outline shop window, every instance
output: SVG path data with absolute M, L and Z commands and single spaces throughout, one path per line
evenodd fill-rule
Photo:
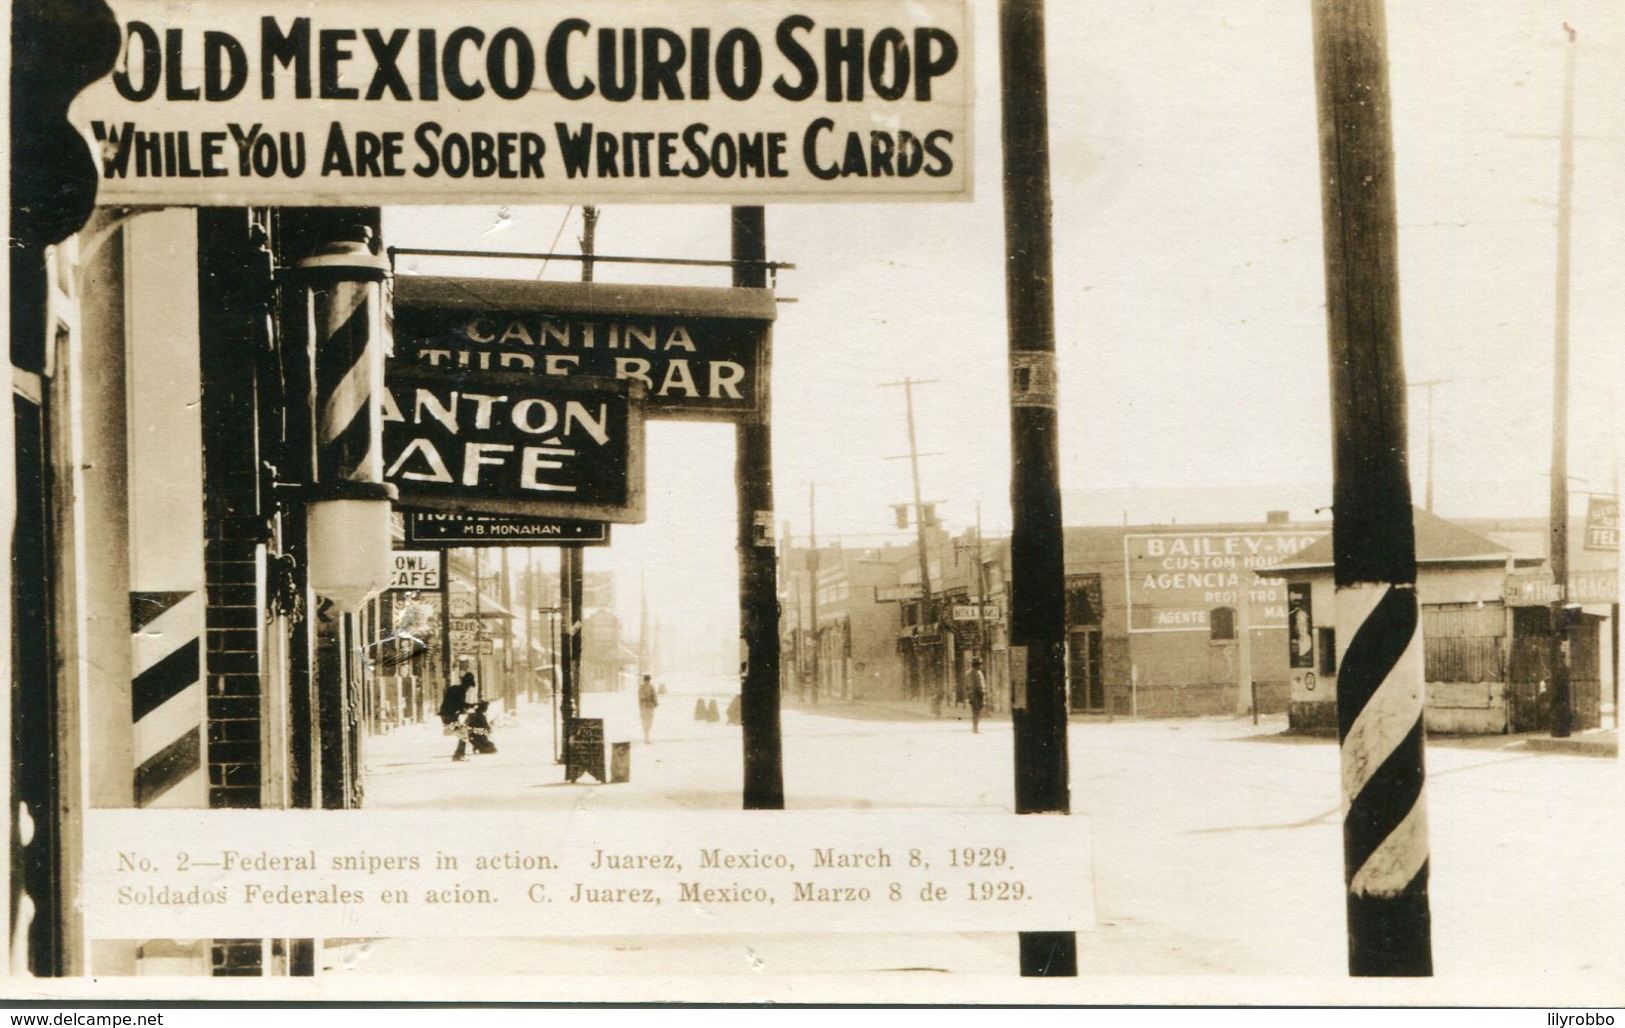
M 1337 666 L 1335 629 L 1330 627 L 1321 627 L 1316 630 L 1319 662 L 1318 673 L 1323 676 L 1335 675 Z

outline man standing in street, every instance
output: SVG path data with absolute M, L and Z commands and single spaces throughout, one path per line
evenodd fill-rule
M 645 743 L 651 742 L 650 736 L 655 710 L 658 705 L 658 697 L 650 675 L 643 675 L 638 692 L 638 705 Z
M 966 677 L 965 690 L 972 714 L 973 733 L 979 733 L 979 722 L 986 698 L 986 681 L 982 668 L 981 658 L 974 658 L 971 663 L 971 668 Z

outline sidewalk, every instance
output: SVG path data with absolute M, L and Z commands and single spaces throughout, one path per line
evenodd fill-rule
M 1530 734 L 1512 746 L 1530 751 L 1617 758 L 1619 754 L 1618 729 L 1603 729 L 1599 728 L 1576 733 L 1566 738 L 1555 738 L 1547 734 Z

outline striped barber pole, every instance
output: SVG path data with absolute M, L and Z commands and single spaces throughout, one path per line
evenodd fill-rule
M 206 777 L 203 773 L 203 716 L 205 707 L 202 680 L 203 595 L 197 591 L 131 592 L 132 672 L 132 709 L 135 739 L 134 797 L 138 807 L 207 807 Z
M 315 339 L 319 454 L 318 480 L 328 484 L 343 481 L 379 482 L 383 478 L 380 409 L 371 399 L 383 390 L 383 354 L 377 350 L 385 344 L 383 303 L 380 282 L 337 278 L 313 283 L 308 293 L 311 338 Z M 328 264 L 322 270 L 353 274 L 367 270 Z
M 1350 933 L 1350 972 L 1355 975 L 1430 974 L 1429 854 L 1424 787 L 1424 660 L 1415 587 L 1382 583 L 1339 588 L 1336 594 L 1338 626 L 1355 626 L 1340 658 L 1337 691 L 1343 793 L 1345 875 Z
M 333 241 L 297 264 L 307 290 L 308 335 L 314 346 L 318 444 L 317 481 L 329 487 L 348 482 L 379 483 L 383 481 L 381 405 L 373 399 L 383 393 L 384 356 L 390 344 L 383 284 L 389 277 L 388 260 L 372 251 L 370 229 L 358 227 L 358 238 Z
M 1414 525 L 1407 465 L 1406 386 L 1400 327 L 1397 218 L 1383 0 L 1314 0 L 1311 6 L 1320 148 L 1329 369 L 1333 411 L 1333 532 L 1336 628 L 1342 651 L 1336 686 L 1341 752 L 1349 974 L 1356 976 L 1424 976 L 1432 974 L 1427 828 L 1424 798 L 1424 662 L 1420 634 Z

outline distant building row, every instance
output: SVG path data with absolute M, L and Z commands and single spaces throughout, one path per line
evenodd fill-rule
M 1286 711 L 1295 730 L 1335 732 L 1336 640 L 1330 522 L 1296 522 L 1275 513 L 1262 522 L 1065 528 L 1067 699 L 1072 712 L 1131 716 L 1189 716 Z M 883 702 L 952 700 L 974 657 L 985 654 L 990 685 L 1000 707 L 1009 694 L 1009 540 L 926 531 L 926 567 L 932 594 L 921 597 L 919 555 L 914 544 L 858 549 L 829 544 L 814 551 L 785 542 L 781 549 L 783 688 L 791 699 Z M 1545 520 L 1450 522 L 1419 510 L 1415 513 L 1430 730 L 1455 732 L 1529 731 L 1546 728 L 1551 587 L 1543 556 Z M 1616 697 L 1617 647 L 1604 644 L 1616 634 L 1618 553 L 1577 551 L 1571 556 L 1575 630 L 1571 666 L 1578 726 L 1594 726 Z

